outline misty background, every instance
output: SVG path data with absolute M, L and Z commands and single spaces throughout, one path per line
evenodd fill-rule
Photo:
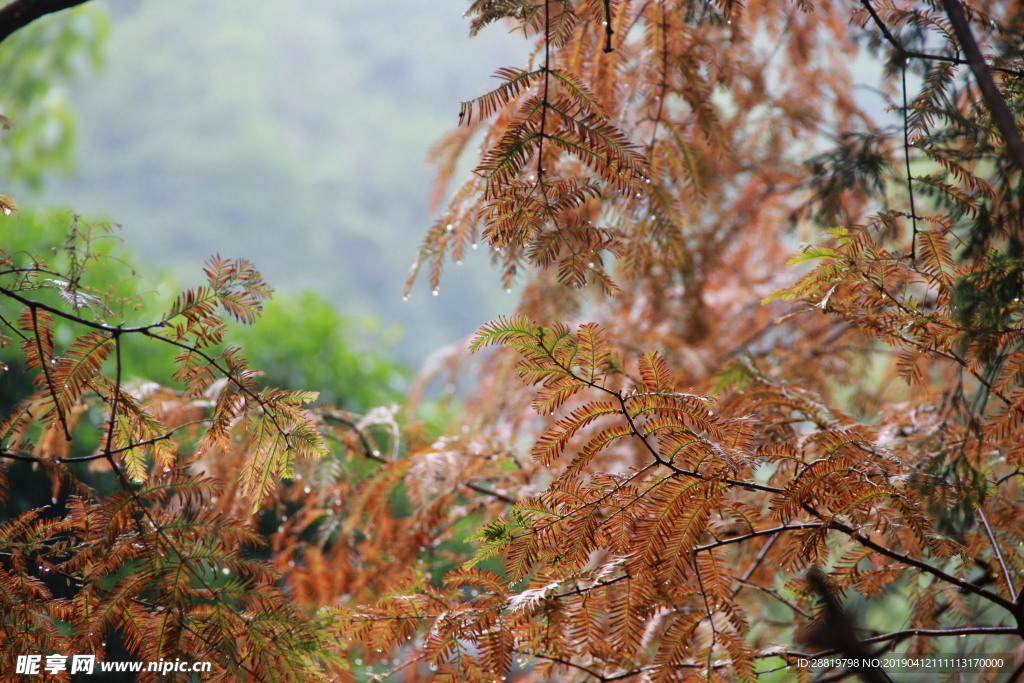
M 76 77 L 67 95 L 77 125 L 73 170 L 66 176 L 49 174 L 34 198 L 18 195 L 21 206 L 48 204 L 117 223 L 126 248 L 155 268 L 168 269 L 187 287 L 201 281 L 200 263 L 212 254 L 251 259 L 275 289 L 286 292 L 315 291 L 345 314 L 362 320 L 391 353 L 414 366 L 436 348 L 456 341 L 513 306 L 483 253 L 448 271 L 435 298 L 421 281 L 403 303 L 402 286 L 423 235 L 433 220 L 427 205 L 434 172 L 425 163 L 430 147 L 458 123 L 459 102 L 493 88 L 491 74 L 501 66 L 521 63 L 528 45 L 499 25 L 470 40 L 464 0 L 411 0 L 369 3 L 362 0 L 160 1 L 94 0 L 85 6 L 106 16 L 109 32 L 102 44 L 103 64 Z

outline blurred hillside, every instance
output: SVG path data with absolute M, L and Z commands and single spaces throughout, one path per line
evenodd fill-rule
M 431 144 L 457 123 L 458 101 L 474 97 L 489 86 L 494 69 L 521 60 L 522 42 L 498 29 L 470 41 L 460 0 L 415 0 L 369 3 L 358 0 L 307 0 L 138 2 L 134 0 L 95 0 L 112 15 L 104 69 L 78 80 L 71 98 L 79 123 L 75 171 L 69 178 L 47 180 L 46 201 L 121 223 L 126 244 L 143 262 L 170 268 L 188 282 L 199 277 L 198 263 L 213 253 L 252 259 L 277 290 L 314 289 L 347 313 L 372 315 L 405 331 L 396 351 L 413 362 L 512 306 L 483 257 L 451 272 L 436 298 L 420 284 L 403 304 L 401 286 L 430 217 L 426 208 L 432 173 L 424 162 Z

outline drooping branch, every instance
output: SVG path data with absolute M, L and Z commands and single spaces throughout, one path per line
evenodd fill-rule
M 57 12 L 83 4 L 89 0 L 15 0 L 0 8 L 0 43 L 15 32 L 36 20 L 48 14 Z

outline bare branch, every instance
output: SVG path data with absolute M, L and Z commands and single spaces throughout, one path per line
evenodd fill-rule
M 1011 574 L 994 533 L 983 510 L 979 508 L 978 511 L 979 518 L 981 522 L 1002 570 L 1004 579 L 1007 585 L 1007 589 L 1012 597 L 1016 592 Z
M 36 20 L 48 14 L 57 12 L 83 4 L 89 0 L 15 0 L 0 8 L 0 43 L 15 32 Z

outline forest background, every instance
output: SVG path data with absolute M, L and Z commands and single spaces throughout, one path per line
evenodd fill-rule
M 405 366 L 416 366 L 433 351 L 469 334 L 496 313 L 511 312 L 513 301 L 486 273 L 486 258 L 467 260 L 466 275 L 453 271 L 451 284 L 436 301 L 423 284 L 410 304 L 402 301 L 402 285 L 430 215 L 432 172 L 426 162 L 429 149 L 458 121 L 458 102 L 484 92 L 493 70 L 524 55 L 525 45 L 496 26 L 482 40 L 469 40 L 461 2 L 369 5 L 358 2 L 267 2 L 240 12 L 234 4 L 183 3 L 175 5 L 102 0 L 45 20 L 55 25 L 29 53 L 6 49 L 6 59 L 32 64 L 41 82 L 32 93 L 39 116 L 30 127 L 22 123 L 11 142 L 35 138 L 20 152 L 8 182 L 27 181 L 34 205 L 74 210 L 87 219 L 120 224 L 117 236 L 139 261 L 180 281 L 196 275 L 196 265 L 215 252 L 252 259 L 278 292 L 312 292 L 358 321 L 349 332 L 367 347 L 384 348 Z

